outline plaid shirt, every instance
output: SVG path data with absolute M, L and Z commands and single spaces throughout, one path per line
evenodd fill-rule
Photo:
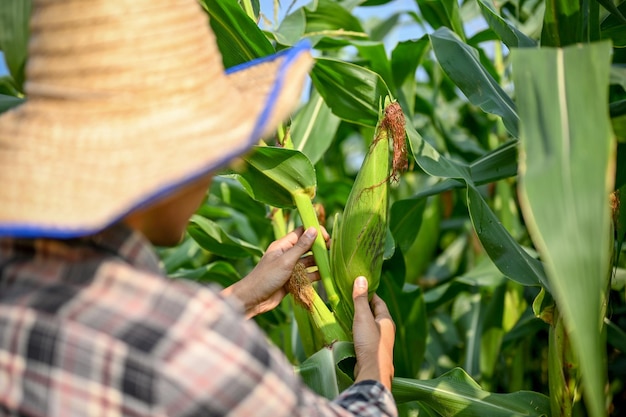
M 28 240 L 0 239 L 0 416 L 62 417 L 81 416 L 273 416 L 395 416 L 396 408 L 390 393 L 378 382 L 366 381 L 353 385 L 332 402 L 318 396 L 303 384 L 279 350 L 270 344 L 254 322 L 245 320 L 239 304 L 221 298 L 217 290 L 181 280 L 171 280 L 164 277 L 152 248 L 141 236 L 122 226 L 115 226 L 87 239 L 61 240 Z

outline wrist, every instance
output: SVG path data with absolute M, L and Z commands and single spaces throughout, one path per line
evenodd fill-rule
M 239 281 L 225 288 L 221 291 L 221 295 L 226 298 L 236 298 L 243 307 L 247 319 L 251 318 L 258 314 L 256 311 L 257 305 L 249 300 L 249 296 L 250 292 L 246 289 L 243 281 Z
M 393 376 L 393 366 L 391 367 L 391 371 L 384 371 L 384 367 L 380 366 L 377 362 L 371 363 L 370 361 L 371 365 L 364 367 L 358 367 L 360 368 L 355 378 L 355 382 L 359 382 L 367 380 L 374 380 L 380 382 L 384 386 L 391 392 L 391 384 Z

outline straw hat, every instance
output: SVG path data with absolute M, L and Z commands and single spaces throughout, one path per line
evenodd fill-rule
M 68 237 L 90 234 L 116 222 L 131 211 L 160 199 L 183 185 L 224 165 L 274 129 L 298 103 L 303 82 L 312 62 L 308 46 L 300 45 L 285 52 L 245 64 L 226 73 L 205 13 L 194 0 L 34 0 L 25 88 L 27 103 L 0 115 L 0 235 Z

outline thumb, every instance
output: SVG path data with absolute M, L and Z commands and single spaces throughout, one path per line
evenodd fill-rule
M 293 266 L 304 254 L 310 250 L 317 236 L 317 229 L 314 227 L 310 227 L 301 234 L 293 246 L 284 253 L 285 259 L 288 263 Z
M 294 246 L 291 251 L 299 257 L 301 256 L 310 250 L 317 236 L 317 229 L 314 227 L 310 227 L 305 230 L 299 238 Z
M 368 282 L 366 278 L 362 276 L 358 276 L 355 280 L 353 284 L 353 298 L 355 310 L 355 314 L 360 310 L 364 308 L 370 310 L 369 306 L 368 297 Z

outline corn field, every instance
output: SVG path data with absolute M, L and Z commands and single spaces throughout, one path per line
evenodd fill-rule
M 402 416 L 626 416 L 626 262 L 622 245 L 626 234 L 626 212 L 619 205 L 626 186 L 626 1 L 605 0 L 348 0 L 340 1 L 200 0 L 218 40 L 226 69 L 306 41 L 313 47 L 315 62 L 301 107 L 278 131 L 232 167 L 216 176 L 205 203 L 192 218 L 184 241 L 177 247 L 158 250 L 164 266 L 171 277 L 228 286 L 249 272 L 272 241 L 300 225 L 324 226 L 332 236 L 330 251 L 319 234 L 313 252 L 323 280 L 311 287 L 293 277 L 292 293 L 277 309 L 254 318 L 310 387 L 331 399 L 351 383 L 355 358 L 351 343 L 352 279 L 363 274 L 388 305 L 397 327 L 394 357 L 396 375 L 392 390 Z M 2 0 L 0 7 L 0 43 L 10 74 L 0 79 L 0 112 L 22 103 L 30 1 Z

